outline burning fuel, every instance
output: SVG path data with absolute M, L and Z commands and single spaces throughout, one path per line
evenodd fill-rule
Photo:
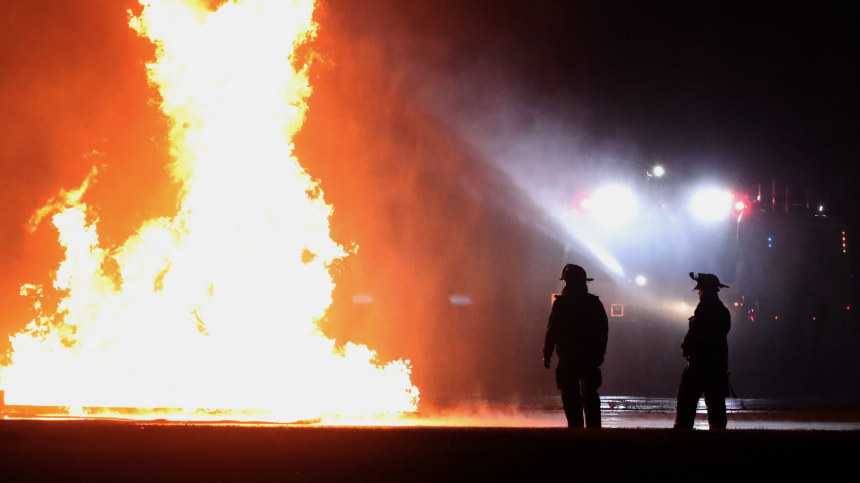
M 130 17 L 130 26 L 157 46 L 157 61 L 147 66 L 150 81 L 161 93 L 161 109 L 171 122 L 172 174 L 183 187 L 177 216 L 147 221 L 121 246 L 105 247 L 99 244 L 96 213 L 82 201 L 84 191 L 97 177 L 95 170 L 78 189 L 62 193 L 31 219 L 33 228 L 49 218 L 57 229 L 66 254 L 53 283 L 64 295 L 55 312 L 41 304 L 41 287 L 26 285 L 21 292 L 33 298 L 38 317 L 12 339 L 11 363 L 0 371 L 7 405 L 67 406 L 74 413 L 85 407 L 169 408 L 241 411 L 275 421 L 304 420 L 329 415 L 356 416 L 389 415 L 417 410 L 418 390 L 411 383 L 409 361 L 381 362 L 369 348 L 349 343 L 341 349 L 320 333 L 316 323 L 330 304 L 334 285 L 326 267 L 347 253 L 329 238 L 330 207 L 292 153 L 292 138 L 302 125 L 311 88 L 306 71 L 294 66 L 294 46 L 314 35 L 313 1 L 243 0 L 228 2 L 213 12 L 191 0 L 141 0 L 142 14 Z

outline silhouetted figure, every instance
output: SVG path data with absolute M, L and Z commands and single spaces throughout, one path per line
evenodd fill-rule
M 725 429 L 727 424 L 725 400 L 728 394 L 728 379 L 727 370 L 728 352 L 727 335 L 731 326 L 731 315 L 718 296 L 719 288 L 730 288 L 720 283 L 716 275 L 699 273 L 696 277 L 692 272 L 688 275 L 698 283 L 694 289 L 699 291 L 700 301 L 693 315 L 689 320 L 689 329 L 681 344 L 682 354 L 688 361 L 683 373 L 677 396 L 677 417 L 675 423 L 676 429 L 692 429 L 699 399 L 704 391 L 710 429 Z
M 580 427 L 601 428 L 600 402 L 597 390 L 603 381 L 599 367 L 603 362 L 607 344 L 608 322 L 604 307 L 597 296 L 588 293 L 586 281 L 594 280 L 587 278 L 584 269 L 576 265 L 568 264 L 563 268 L 562 279 L 567 283 L 561 294 L 555 296 L 548 324 L 543 353 L 544 366 L 549 369 L 553 351 L 557 350 L 559 361 L 556 371 L 557 387 L 561 390 L 563 406 L 569 427 Z M 583 409 L 586 417 L 583 422 Z

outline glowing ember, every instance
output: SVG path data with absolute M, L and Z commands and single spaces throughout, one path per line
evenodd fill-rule
M 178 216 L 147 221 L 124 245 L 110 249 L 99 247 L 95 218 L 80 198 L 97 173 L 93 172 L 78 190 L 63 193 L 32 217 L 33 229 L 43 217 L 51 216 L 67 254 L 56 274 L 55 287 L 67 292 L 56 313 L 46 313 L 39 301 L 41 287 L 24 285 L 22 294 L 34 297 L 39 316 L 14 338 L 10 365 L 1 369 L 0 388 L 5 389 L 6 405 L 68 406 L 75 413 L 87 407 L 241 410 L 249 417 L 283 421 L 315 418 L 331 414 L 353 417 L 415 411 L 419 392 L 410 382 L 408 360 L 381 365 L 368 347 L 349 344 L 341 351 L 319 332 L 315 322 L 330 305 L 333 283 L 326 266 L 346 253 L 329 238 L 329 208 L 317 187 L 293 157 L 291 140 L 302 124 L 310 88 L 305 70 L 296 71 L 290 61 L 295 44 L 314 34 L 313 0 L 240 0 L 226 3 L 214 13 L 189 0 L 141 0 L 144 12 L 130 21 L 132 27 L 157 45 L 157 62 L 148 66 L 150 79 L 162 92 L 162 110 L 174 122 L 170 135 L 175 161 L 171 171 L 184 187 Z M 118 266 L 118 274 L 105 273 L 110 265 Z

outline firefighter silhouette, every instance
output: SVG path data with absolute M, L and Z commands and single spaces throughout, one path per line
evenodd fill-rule
M 593 280 L 586 277 L 586 272 L 578 265 L 569 264 L 564 267 L 561 278 L 566 284 L 560 295 L 555 296 L 548 324 L 543 352 L 544 366 L 549 370 L 553 351 L 557 352 L 559 360 L 556 370 L 557 387 L 561 390 L 563 406 L 569 427 L 601 428 L 601 423 L 599 395 L 597 391 L 603 381 L 599 366 L 603 363 L 608 338 L 608 322 L 604 306 L 596 295 L 588 293 L 587 282 Z
M 699 292 L 700 301 L 689 321 L 689 329 L 681 344 L 682 354 L 688 361 L 682 375 L 677 397 L 677 415 L 674 427 L 678 429 L 692 429 L 699 399 L 704 392 L 710 429 L 725 429 L 727 424 L 725 399 L 728 395 L 728 352 L 727 335 L 731 326 L 731 315 L 718 296 L 720 289 L 729 287 L 720 283 L 718 276 L 700 273 L 696 277 L 692 272 L 688 275 L 697 282 L 695 289 Z

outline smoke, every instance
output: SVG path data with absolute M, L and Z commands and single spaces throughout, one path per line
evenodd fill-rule
M 493 2 L 492 9 L 478 2 L 322 2 L 316 17 L 322 28 L 313 48 L 318 57 L 311 72 L 312 93 L 306 124 L 295 140 L 297 158 L 321 186 L 334 210 L 331 220 L 333 240 L 357 252 L 331 268 L 337 287 L 322 330 L 341 345 L 354 341 L 375 348 L 382 360 L 411 359 L 414 383 L 428 402 L 477 397 L 514 402 L 555 394 L 553 376 L 541 367 L 539 357 L 549 302 L 563 263 L 580 261 L 597 280 L 591 287 L 609 308 L 617 292 L 628 297 L 644 292 L 615 279 L 591 249 L 577 242 L 564 217 L 572 195 L 608 181 L 636 182 L 656 161 L 686 175 L 680 159 L 692 153 L 671 144 L 678 131 L 645 140 L 643 122 L 623 122 L 624 106 L 631 98 L 609 100 L 595 67 L 605 67 L 577 43 L 608 44 L 613 34 L 594 35 L 616 19 L 599 17 L 587 32 L 561 33 L 578 13 L 553 2 Z M 153 58 L 153 47 L 128 29 L 126 8 L 139 9 L 134 1 L 96 0 L 55 3 L 41 0 L 0 5 L 2 83 L 0 189 L 0 329 L 13 334 L 28 319 L 28 301 L 17 295 L 23 281 L 44 285 L 63 255 L 48 224 L 27 235 L 28 219 L 56 193 L 79 185 L 94 164 L 99 166 L 99 180 L 83 197 L 98 213 L 101 245 L 121 244 L 147 218 L 175 215 L 178 188 L 167 175 L 166 127 L 147 84 L 143 62 Z M 695 297 L 684 279 L 686 271 L 719 272 L 720 260 L 704 260 L 700 255 L 725 242 L 705 233 L 692 240 L 680 215 L 638 232 L 616 234 L 612 253 L 657 268 L 656 279 L 678 276 L 682 281 L 634 301 L 653 310 L 644 320 L 613 319 L 603 387 L 606 394 L 672 395 L 682 363 L 677 347 Z M 727 150 L 712 149 L 722 140 L 718 135 L 708 146 L 692 151 L 696 161 L 725 162 Z M 613 83 L 624 83 L 624 71 L 614 70 Z M 636 250 L 645 246 L 660 250 L 649 255 Z M 624 264 L 625 274 L 637 275 L 636 268 Z M 714 245 L 696 245 L 703 238 Z
M 740 175 L 724 168 L 740 163 L 735 146 L 719 136 L 693 136 L 685 132 L 658 133 L 658 126 L 642 126 L 652 114 L 632 111 L 607 98 L 599 83 L 608 77 L 594 69 L 607 64 L 588 58 L 597 51 L 578 50 L 563 27 L 574 13 L 550 1 L 533 6 L 504 4 L 488 9 L 459 3 L 381 2 L 372 8 L 332 2 L 322 18 L 318 49 L 329 64 L 316 72 L 308 122 L 297 142 L 297 151 L 334 205 L 333 230 L 339 243 L 358 243 L 359 252 L 342 267 L 333 305 L 323 329 L 342 340 L 361 339 L 391 358 L 409 357 L 415 362 L 415 382 L 431 401 L 455 397 L 486 397 L 493 400 L 522 401 L 554 393 L 552 377 L 537 363 L 551 292 L 558 290 L 557 273 L 565 262 L 580 262 L 597 280 L 591 287 L 609 308 L 614 302 L 627 306 L 627 317 L 613 318 L 605 370 L 605 394 L 673 395 L 683 363 L 678 347 L 697 298 L 685 274 L 690 271 L 716 273 L 731 286 L 735 273 L 737 222 L 709 225 L 696 222 L 687 208 L 694 192 L 702 187 L 735 187 Z M 631 186 L 643 200 L 636 222 L 622 230 L 599 230 L 570 215 L 574 196 L 609 183 Z M 775 394 L 753 382 L 783 375 L 757 369 L 746 328 L 739 326 L 732 334 L 738 376 L 747 394 Z M 645 178 L 657 162 L 665 165 L 676 181 L 672 187 Z M 468 295 L 473 305 L 451 305 L 450 295 Z M 736 290 L 722 294 L 730 307 L 742 294 Z M 355 294 L 373 296 L 371 304 L 352 304 Z M 644 287 L 633 283 L 640 274 L 647 278 Z M 577 62 L 587 74 L 575 76 Z M 615 271 L 608 255 L 622 268 Z
M 471 396 L 512 402 L 554 393 L 552 377 L 537 362 L 551 293 L 558 289 L 557 272 L 564 263 L 590 257 L 559 224 L 557 214 L 570 192 L 636 161 L 636 147 L 622 135 L 603 138 L 586 129 L 594 114 L 587 108 L 529 94 L 527 82 L 509 76 L 518 66 L 489 61 L 466 70 L 458 65 L 457 36 L 439 35 L 426 5 L 383 2 L 376 9 L 345 3 L 322 4 L 317 52 L 307 123 L 295 141 L 298 160 L 319 182 L 333 208 L 332 236 L 340 245 L 358 247 L 357 253 L 333 267 L 337 286 L 323 331 L 341 344 L 362 342 L 378 350 L 381 360 L 412 359 L 415 383 L 432 401 Z M 94 162 L 100 166 L 99 181 L 86 192 L 84 201 L 98 213 L 101 247 L 120 245 L 146 218 L 175 215 L 176 186 L 167 174 L 167 126 L 150 100 L 158 97 L 147 85 L 142 61 L 153 59 L 153 49 L 126 27 L 126 8 L 138 9 L 134 2 L 94 2 L 53 8 L 19 8 L 17 36 L 24 39 L 13 62 L 19 74 L 8 77 L 23 93 L 14 112 L 48 128 L 33 140 L 25 138 L 39 132 L 21 126 L 17 117 L 3 123 L 22 135 L 4 164 L 17 188 L 3 191 L 28 198 L 27 203 L 9 203 L 3 232 L 18 250 L 4 250 L 7 277 L 3 278 L 4 329 L 13 334 L 31 317 L 17 291 L 23 282 L 45 285 L 61 257 L 52 227 L 45 225 L 30 236 L 25 231 L 26 221 L 58 191 L 78 186 Z M 52 149 L 35 157 L 43 169 L 20 153 L 46 145 Z M 41 30 L 64 37 L 34 46 Z M 371 298 L 369 305 L 352 303 L 357 294 Z M 590 273 L 601 271 L 599 260 L 591 258 Z M 22 59 L 38 59 L 38 67 Z
M 508 76 L 515 66 L 494 64 L 458 69 L 447 65 L 457 56 L 453 39 L 426 34 L 423 13 L 378 9 L 372 17 L 364 10 L 340 4 L 325 11 L 316 48 L 324 60 L 312 74 L 315 93 L 310 100 L 307 124 L 296 140 L 297 154 L 320 184 L 335 209 L 332 219 L 333 238 L 341 244 L 357 243 L 359 251 L 339 268 L 333 306 L 322 329 L 340 341 L 356 340 L 378 349 L 383 359 L 407 357 L 413 361 L 415 382 L 431 404 L 478 396 L 501 402 L 540 400 L 555 392 L 553 377 L 538 364 L 551 294 L 559 289 L 558 275 L 565 262 L 580 262 L 599 280 L 591 287 L 605 300 L 607 311 L 630 286 L 625 278 L 619 279 L 602 263 L 601 239 L 588 246 L 564 218 L 573 195 L 642 164 L 635 143 L 624 135 L 600 136 L 589 128 L 590 112 L 567 98 L 563 106 L 550 97 L 530 94 Z M 615 339 L 617 352 L 606 363 L 627 366 L 632 358 L 627 346 L 645 338 L 669 342 L 670 350 L 658 353 L 655 374 L 677 364 L 674 347 L 683 335 L 683 317 L 675 309 L 682 301 L 657 299 L 640 303 L 659 307 L 655 311 L 671 321 L 658 330 L 634 329 Z M 675 383 L 649 376 L 634 387 L 646 394 L 667 394 Z M 608 379 L 608 391 L 630 392 L 628 377 Z M 636 346 L 635 352 L 653 359 L 644 348 Z M 629 252 L 635 239 L 621 240 Z

